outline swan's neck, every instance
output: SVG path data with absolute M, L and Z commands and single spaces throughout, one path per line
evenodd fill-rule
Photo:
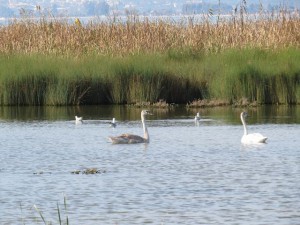
M 145 116 L 143 115 L 141 115 L 142 125 L 143 125 L 144 139 L 147 141 L 145 142 L 149 142 L 149 135 L 145 122 Z
M 241 115 L 241 120 L 243 125 L 244 131 L 244 135 L 247 135 L 248 134 L 245 120 L 244 119 L 243 115 Z

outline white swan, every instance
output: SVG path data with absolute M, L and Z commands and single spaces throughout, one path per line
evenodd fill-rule
M 246 112 L 242 112 L 240 115 L 241 120 L 244 128 L 244 134 L 241 139 L 241 142 L 244 144 L 252 144 L 265 143 L 267 139 L 268 138 L 259 133 L 254 133 L 248 134 L 245 120 L 247 116 L 247 114 Z
M 82 124 L 83 120 L 83 118 L 81 117 L 75 116 L 75 124 Z
M 200 115 L 200 113 L 198 111 L 194 119 L 196 121 L 194 122 L 199 122 L 201 118 Z
M 110 127 L 111 127 L 115 128 L 117 124 L 116 125 L 115 117 L 114 119 L 113 117 L 112 122 L 108 122 L 110 123 Z
M 109 139 L 112 143 L 113 144 L 128 144 L 145 143 L 149 143 L 149 135 L 145 122 L 145 116 L 148 115 L 153 115 L 147 110 L 142 110 L 141 113 L 141 119 L 143 127 L 144 135 L 144 137 L 142 137 L 137 135 L 129 134 L 123 134 L 119 136 L 115 137 L 109 137 Z

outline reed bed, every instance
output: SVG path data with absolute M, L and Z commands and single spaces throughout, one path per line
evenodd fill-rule
M 181 104 L 190 103 L 191 106 L 197 106 L 196 100 L 201 107 L 207 99 L 208 104 L 220 102 L 231 104 L 237 104 L 243 98 L 242 105 L 246 102 L 258 104 L 298 104 L 300 100 L 300 49 L 290 48 L 274 51 L 249 48 L 251 49 L 231 49 L 218 54 L 214 53 L 206 54 L 201 53 L 196 54 L 192 51 L 173 51 L 162 54 L 157 53 L 137 55 L 129 55 L 120 57 L 102 56 L 88 56 L 76 58 L 61 57 L 50 55 L 5 55 L 0 57 L 0 105 L 70 105 L 93 104 L 138 104 L 142 102 L 156 103 L 161 102 Z
M 205 16 L 202 22 L 195 22 L 191 19 L 189 23 L 169 21 L 151 21 L 147 18 L 142 20 L 137 17 L 130 17 L 124 22 L 113 19 L 108 22 L 89 23 L 85 25 L 56 20 L 55 18 L 42 18 L 38 21 L 25 18 L 0 28 L 0 105 L 69 105 L 92 104 L 138 104 L 144 102 L 155 103 L 159 102 L 188 104 L 194 107 L 201 106 L 206 102 L 225 102 L 229 104 L 248 103 L 253 105 L 262 104 L 298 104 L 300 100 L 299 76 L 300 72 L 300 17 L 298 12 L 283 12 L 275 14 L 259 14 L 254 18 L 242 13 L 235 13 L 229 19 L 211 22 L 209 15 Z
M 171 19 L 167 20 L 161 20 L 151 21 L 149 18 L 141 19 L 137 16 L 129 16 L 126 21 L 121 21 L 116 18 L 112 18 L 106 22 L 101 21 L 97 22 L 90 22 L 84 25 L 79 24 L 44 16 L 38 20 L 34 20 L 27 18 L 13 22 L 9 25 L 0 27 L 0 53 L 9 54 L 16 53 L 33 54 L 31 53 L 64 55 L 67 56 L 79 56 L 88 54 L 107 55 L 124 55 L 142 53 L 165 52 L 172 49 L 184 49 L 189 48 L 195 51 L 212 52 L 219 52 L 230 48 L 241 49 L 247 47 L 270 49 L 277 49 L 289 47 L 300 47 L 300 17 L 298 11 L 292 12 L 288 12 L 283 10 L 279 13 L 261 13 L 257 15 L 248 15 L 243 11 L 232 14 L 229 18 L 223 19 L 218 19 L 216 22 L 211 19 L 210 14 L 204 15 L 202 20 L 196 21 L 191 17 L 188 23 L 183 20 L 178 22 Z

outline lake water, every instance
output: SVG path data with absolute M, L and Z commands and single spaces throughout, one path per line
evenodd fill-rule
M 0 224 L 45 224 L 35 206 L 39 209 L 45 221 L 59 224 L 58 205 L 64 225 L 68 216 L 69 223 L 78 225 L 111 224 L 129 225 L 140 224 L 189 224 L 234 224 L 245 225 L 258 224 L 295 225 L 300 223 L 300 107 L 264 107 L 249 109 L 248 128 L 250 132 L 259 132 L 268 137 L 268 143 L 255 146 L 245 146 L 240 143 L 243 130 L 239 117 L 242 108 L 233 108 L 187 109 L 183 107 L 177 107 L 172 110 L 152 109 L 154 115 L 146 120 L 151 139 L 149 144 L 123 145 L 113 145 L 107 141 L 107 137 L 127 133 L 142 134 L 140 118 L 140 109 L 119 106 L 85 107 L 0 107 Z M 83 171 L 88 168 L 97 168 L 102 173 L 92 174 L 72 174 L 77 170 Z M 198 125 L 194 123 L 193 118 L 198 110 L 203 118 Z M 114 116 L 118 122 L 117 128 L 111 128 L 108 123 Z M 84 120 L 83 124 L 75 124 L 74 115 L 83 116 Z M 66 198 L 67 210 L 63 207 Z

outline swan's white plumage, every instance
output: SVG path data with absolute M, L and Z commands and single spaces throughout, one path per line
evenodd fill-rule
M 148 115 L 153 115 L 147 110 L 142 110 L 141 113 L 141 119 L 143 127 L 144 135 L 144 137 L 138 136 L 139 135 L 127 134 L 123 134 L 119 136 L 115 137 L 109 137 L 109 139 L 112 143 L 113 144 L 128 144 L 145 143 L 149 143 L 150 140 L 149 135 L 145 122 L 145 116 Z
M 78 121 L 82 121 L 82 117 L 75 116 L 75 120 Z
M 81 124 L 83 122 L 83 118 L 81 117 L 75 116 L 75 123 L 77 124 Z
M 254 133 L 248 134 L 246 123 L 245 118 L 246 120 L 247 114 L 246 112 L 242 112 L 240 116 L 243 126 L 244 129 L 244 133 L 241 139 L 241 142 L 244 144 L 252 144 L 265 143 L 267 139 L 268 138 L 259 133 Z
M 117 126 L 115 119 L 114 117 L 112 120 L 112 122 L 110 122 L 110 126 L 114 128 Z
M 198 111 L 194 119 L 196 123 L 197 122 L 200 121 L 201 117 L 200 118 L 200 113 Z

